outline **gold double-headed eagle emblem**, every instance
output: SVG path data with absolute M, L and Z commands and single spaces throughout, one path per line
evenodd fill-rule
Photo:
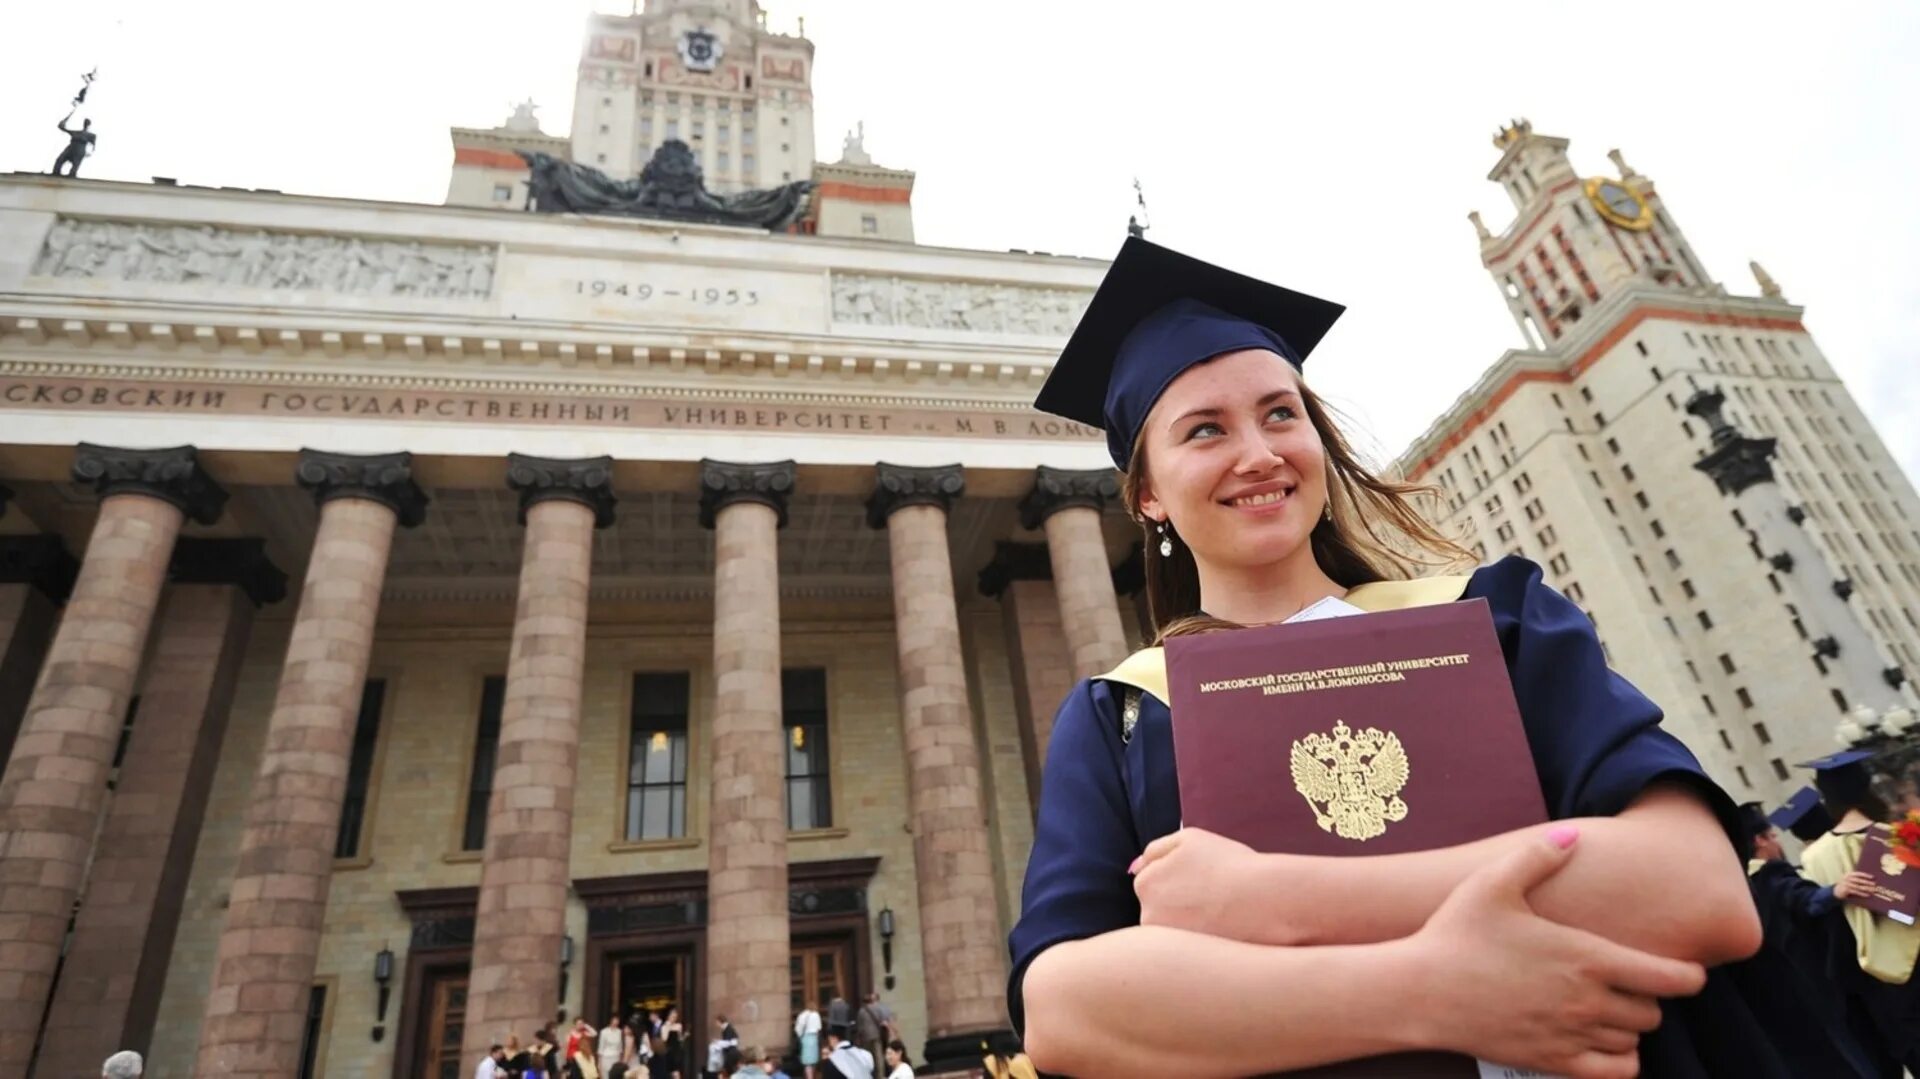
M 1291 743 L 1291 773 L 1296 789 L 1313 810 L 1318 826 L 1342 838 L 1363 841 L 1384 834 L 1387 823 L 1402 821 L 1409 809 L 1399 795 L 1410 775 L 1410 761 L 1396 733 L 1371 727 L 1355 732 L 1340 720 L 1329 733 L 1314 733 Z

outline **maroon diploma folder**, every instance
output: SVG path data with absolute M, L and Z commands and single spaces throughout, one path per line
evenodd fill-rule
M 1547 820 L 1544 800 L 1486 601 L 1471 601 L 1174 638 L 1165 645 L 1183 823 L 1223 834 L 1264 852 L 1341 856 L 1401 853 L 1457 845 Z M 1297 1073 L 1321 1076 L 1479 1076 L 1477 1063 L 1461 1055 L 1421 1054 L 1373 1058 Z
M 1881 823 L 1863 833 L 1862 853 L 1854 869 L 1873 877 L 1870 891 L 1849 897 L 1845 902 L 1912 926 L 1920 909 L 1920 867 L 1909 865 L 1897 856 L 1888 842 L 1889 829 Z

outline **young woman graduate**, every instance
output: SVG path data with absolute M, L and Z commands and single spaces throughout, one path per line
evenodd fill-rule
M 1424 522 L 1408 500 L 1418 490 L 1368 472 L 1300 375 L 1301 364 L 1343 309 L 1129 238 L 1035 403 L 1039 409 L 1104 429 L 1129 510 L 1145 528 L 1149 604 L 1160 635 L 1281 621 L 1329 595 L 1369 611 L 1477 597 L 1488 600 L 1553 824 L 1423 853 L 1337 858 L 1260 854 L 1218 835 L 1182 828 L 1164 667 L 1156 648 L 1074 688 L 1054 719 L 1020 919 L 1011 936 L 1010 1014 L 1041 1071 L 1082 1076 L 1244 1076 L 1409 1050 L 1441 1050 L 1575 1078 L 1782 1074 L 1732 990 L 1678 1018 L 1662 999 L 1717 992 L 1702 968 L 1752 954 L 1761 934 L 1733 843 L 1734 807 L 1681 744 L 1660 729 L 1660 709 L 1607 667 L 1590 621 L 1525 559 L 1510 557 L 1465 577 L 1408 578 L 1464 554 Z

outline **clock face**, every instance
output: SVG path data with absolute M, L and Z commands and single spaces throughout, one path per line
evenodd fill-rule
M 1602 218 L 1617 226 L 1638 231 L 1650 228 L 1653 220 L 1652 209 L 1640 194 L 1619 181 L 1605 178 L 1594 178 L 1586 182 L 1585 191 L 1590 201 Z
M 712 72 L 720 60 L 723 50 L 718 38 L 711 32 L 702 29 L 686 31 L 679 40 L 677 50 L 684 66 L 693 72 Z

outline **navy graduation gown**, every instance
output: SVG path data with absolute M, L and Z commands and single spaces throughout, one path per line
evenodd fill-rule
M 1140 911 L 1127 868 L 1149 842 L 1179 828 L 1181 814 L 1169 711 L 1164 702 L 1144 693 L 1130 740 L 1122 737 L 1123 686 L 1094 678 L 1078 684 L 1056 714 L 1045 767 L 1040 809 L 1024 886 L 1022 914 L 1011 935 L 1010 1013 L 1016 1030 L 1024 1030 L 1022 983 L 1029 963 L 1049 946 L 1138 924 Z M 1732 836 L 1737 821 L 1734 803 L 1703 774 L 1693 754 L 1660 727 L 1661 709 L 1608 667 L 1590 621 L 1580 609 L 1544 583 L 1537 564 L 1511 556 L 1472 574 L 1459 599 L 1485 598 L 1489 605 L 1551 818 L 1617 815 L 1654 782 L 1676 782 L 1694 789 Z M 1711 974 L 1706 992 L 1689 1002 L 1668 1002 L 1662 1027 L 1641 1040 L 1643 1076 L 1786 1076 L 1757 1021 L 1725 978 Z

